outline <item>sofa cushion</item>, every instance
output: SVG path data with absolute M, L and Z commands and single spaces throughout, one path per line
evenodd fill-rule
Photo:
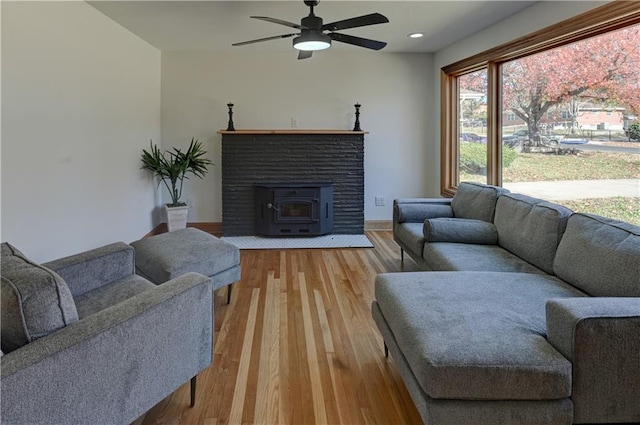
M 461 182 L 458 187 L 455 195 L 452 200 L 451 205 L 455 217 L 479 220 L 489 222 L 493 221 L 497 199 L 504 193 L 510 193 L 506 188 L 471 182 Z
M 575 288 L 551 276 L 538 274 L 490 272 L 413 272 L 382 274 L 377 276 L 375 283 L 376 300 L 413 374 L 424 392 L 430 397 L 436 399 L 499 400 L 547 400 L 567 398 L 571 395 L 571 363 L 546 341 L 545 306 L 548 299 L 587 296 Z
M 422 255 L 430 270 L 443 271 L 485 271 L 539 273 L 545 273 L 539 269 L 506 250 L 496 245 L 484 245 L 441 242 L 425 243 Z
M 557 248 L 565 230 L 567 221 L 572 211 L 563 206 L 520 194 L 506 194 L 498 199 L 494 223 L 498 232 L 498 244 L 517 256 L 550 274 L 553 274 L 553 264 Z
M 400 240 L 407 248 L 409 250 L 418 256 L 422 253 L 425 242 L 423 231 L 423 223 L 411 223 L 408 222 L 397 225 L 395 233 L 395 238 Z
M 0 294 L 2 347 L 5 352 L 9 352 L 37 339 L 48 335 L 78 320 L 76 307 L 68 287 L 62 278 L 53 271 L 32 262 L 9 244 L 2 245 Z
M 425 220 L 423 228 L 424 238 L 429 242 L 449 242 L 475 244 L 496 244 L 498 235 L 494 225 L 491 223 L 479 220 L 455 218 L 436 218 Z
M 560 278 L 593 296 L 616 297 L 640 297 L 640 227 L 607 218 L 589 214 L 575 214 L 569 219 L 566 231 L 558 248 L 554 263 L 554 272 Z

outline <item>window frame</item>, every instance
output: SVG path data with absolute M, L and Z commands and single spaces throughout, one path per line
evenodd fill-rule
M 640 23 L 640 2 L 617 0 L 512 41 L 441 68 L 441 192 L 443 196 L 451 197 L 455 194 L 459 180 L 459 95 L 457 80 L 459 76 L 476 71 L 486 69 L 488 82 L 487 93 L 487 184 L 502 186 L 500 128 L 502 128 L 502 106 L 498 100 L 501 96 L 501 65 L 506 62 L 545 51 Z

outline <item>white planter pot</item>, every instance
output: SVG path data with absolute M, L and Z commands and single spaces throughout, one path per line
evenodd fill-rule
M 171 232 L 177 230 L 186 228 L 188 212 L 189 207 L 187 206 L 171 207 L 165 206 L 166 213 L 167 217 L 167 223 L 168 231 Z

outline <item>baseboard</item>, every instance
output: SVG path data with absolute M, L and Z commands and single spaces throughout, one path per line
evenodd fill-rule
M 222 223 L 216 222 L 191 222 L 187 223 L 187 227 L 193 227 L 218 237 L 222 236 Z M 147 234 L 143 237 L 149 237 L 167 232 L 167 223 L 161 223 L 153 229 Z
M 392 220 L 367 220 L 364 227 L 365 231 L 391 231 L 393 227 L 392 226 Z
M 149 237 L 168 232 L 167 231 L 167 227 L 166 223 L 161 223 L 154 228 L 148 233 L 143 237 L 145 238 Z
M 214 236 L 218 237 L 222 236 L 222 222 L 193 222 L 191 223 L 187 223 L 187 227 L 193 227 L 213 235 Z

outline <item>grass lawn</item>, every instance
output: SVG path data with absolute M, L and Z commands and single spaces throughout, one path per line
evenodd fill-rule
M 613 198 L 597 198 L 568 201 L 563 201 L 562 204 L 572 210 L 578 212 L 587 212 L 635 224 L 640 226 L 640 197 L 630 198 L 617 197 Z
M 503 182 L 521 182 L 577 180 L 614 179 L 629 179 L 640 178 L 640 155 L 597 152 L 586 152 L 579 155 L 559 155 L 536 153 L 519 154 L 512 164 L 503 171 Z M 640 225 L 640 192 L 637 197 L 629 198 L 620 197 L 584 199 L 558 202 L 577 212 L 588 212 Z M 461 174 L 460 181 L 471 181 L 486 182 L 486 177 L 472 174 Z
M 537 153 L 519 154 L 512 164 L 503 171 L 503 182 L 523 182 L 569 180 L 620 179 L 640 178 L 640 155 L 628 154 L 618 154 L 598 152 L 591 152 L 578 155 L 558 155 Z

